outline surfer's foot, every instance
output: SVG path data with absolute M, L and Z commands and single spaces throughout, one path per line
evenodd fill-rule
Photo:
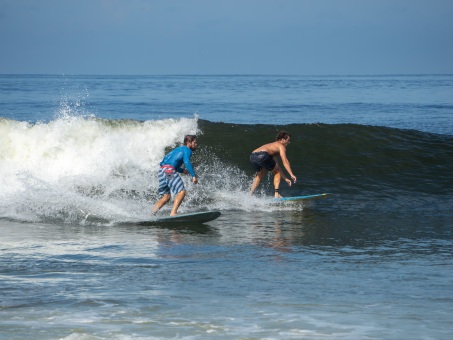
M 284 197 L 280 195 L 279 190 L 280 189 L 275 189 L 275 192 L 274 197 L 277 198 L 281 198 Z

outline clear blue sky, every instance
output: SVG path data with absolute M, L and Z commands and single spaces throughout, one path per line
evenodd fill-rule
M 0 73 L 91 74 L 137 74 L 150 75 L 173 74 L 281 74 L 298 75 L 393 74 L 453 73 L 453 0 L 0 0 Z

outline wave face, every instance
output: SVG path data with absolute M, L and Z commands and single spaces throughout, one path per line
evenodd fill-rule
M 187 184 L 189 193 L 180 212 L 211 209 L 242 210 L 246 211 L 281 209 L 270 204 L 273 190 L 270 177 L 266 178 L 255 196 L 251 198 L 246 194 L 254 174 L 248 160 L 250 152 L 260 145 L 272 141 L 278 130 L 284 129 L 292 133 L 292 141 L 288 149 L 288 157 L 299 182 L 290 188 L 282 184 L 282 195 L 289 196 L 325 192 L 334 193 L 331 208 L 349 213 L 358 209 L 368 209 L 388 212 L 397 209 L 408 213 L 415 208 L 431 214 L 448 214 L 452 203 L 453 137 L 408 130 L 348 124 L 295 124 L 283 126 L 215 123 L 194 118 L 169 119 L 148 121 L 99 119 L 91 117 L 61 117 L 47 123 L 33 124 L 0 118 L 0 217 L 15 220 L 78 223 L 111 223 L 126 220 L 147 218 L 150 207 L 158 197 L 156 173 L 158 164 L 167 151 L 181 142 L 185 134 L 198 134 L 200 148 L 194 153 L 193 162 L 200 177 L 200 185 Z
M 247 169 L 249 152 L 260 145 L 274 140 L 277 131 L 284 129 L 292 134 L 292 139 L 287 151 L 294 172 L 299 175 L 301 182 L 300 190 L 322 188 L 334 191 L 351 192 L 366 191 L 393 195 L 395 191 L 404 192 L 410 195 L 421 194 L 449 194 L 452 182 L 453 164 L 453 137 L 408 130 L 348 124 L 331 125 L 323 124 L 297 124 L 282 126 L 258 125 L 237 125 L 201 122 L 201 128 L 204 132 L 205 143 L 220 150 L 225 150 L 232 163 Z

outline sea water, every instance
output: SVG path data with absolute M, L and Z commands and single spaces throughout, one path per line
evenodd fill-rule
M 453 75 L 403 76 L 293 77 L 285 76 L 88 76 L 4 75 L 0 79 L 0 337 L 11 339 L 366 339 L 449 339 L 453 334 L 451 318 L 453 311 L 453 212 Z M 157 167 L 165 152 L 180 144 L 185 134 L 197 134 L 200 146 L 191 159 L 201 180 L 197 186 L 186 181 L 188 194 L 179 212 L 221 210 L 220 219 L 200 225 L 138 227 L 134 221 L 148 218 L 157 196 Z M 298 182 L 291 187 L 281 184 L 284 196 L 329 192 L 333 195 L 318 201 L 278 204 L 272 201 L 272 178 L 267 176 L 254 197 L 247 193 L 254 175 L 247 158 L 252 149 L 272 140 L 279 129 L 289 130 L 293 137 L 287 153 Z M 159 213 L 169 214 L 169 205 Z

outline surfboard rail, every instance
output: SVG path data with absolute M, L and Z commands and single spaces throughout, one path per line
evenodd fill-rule
M 155 225 L 170 224 L 184 224 L 205 223 L 217 219 L 222 214 L 218 211 L 207 211 L 203 212 L 199 212 L 184 214 L 179 214 L 175 216 L 170 216 L 153 219 L 141 221 L 136 222 L 135 224 L 145 226 Z
M 322 193 L 320 194 L 315 194 L 300 196 L 285 197 L 279 198 L 275 198 L 274 200 L 278 202 L 297 201 L 305 200 L 318 199 L 326 197 L 332 194 L 330 193 Z

